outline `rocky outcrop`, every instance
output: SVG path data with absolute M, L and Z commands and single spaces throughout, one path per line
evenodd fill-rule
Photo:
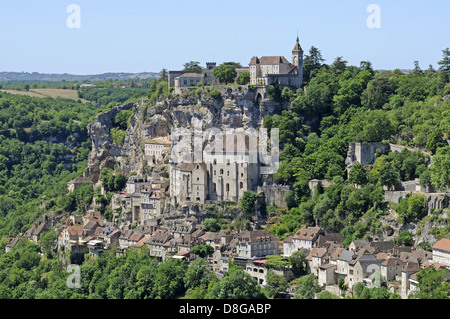
M 88 166 L 84 176 L 91 178 L 95 184 L 98 180 L 101 169 L 105 167 L 113 168 L 115 166 L 125 173 L 134 172 L 138 174 L 147 173 L 154 170 L 161 171 L 163 165 L 168 163 L 169 154 L 165 154 L 165 163 L 158 163 L 148 162 L 144 153 L 145 141 L 158 137 L 165 137 L 170 140 L 172 128 L 186 128 L 193 131 L 194 125 L 200 123 L 203 130 L 211 128 L 218 128 L 223 131 L 229 128 L 259 128 L 263 117 L 276 109 L 277 103 L 258 98 L 255 92 L 250 91 L 228 90 L 223 91 L 221 99 L 214 99 L 205 91 L 198 95 L 193 93 L 159 100 L 153 105 L 148 106 L 145 100 L 140 103 L 129 103 L 115 107 L 109 111 L 99 114 L 95 122 L 89 125 L 87 129 L 92 141 L 92 150 L 88 160 Z M 113 120 L 120 111 L 135 108 L 136 112 L 130 119 L 130 124 L 127 130 L 123 146 L 119 146 L 113 143 L 109 133 L 113 125 Z
M 88 165 L 84 175 L 86 177 L 90 177 L 93 182 L 96 183 L 99 177 L 100 171 L 105 167 L 113 168 L 116 160 L 121 153 L 121 147 L 113 143 L 110 135 L 110 131 L 113 126 L 113 121 L 116 115 L 123 110 L 128 110 L 137 106 L 133 103 L 129 103 L 122 105 L 113 107 L 111 110 L 98 114 L 95 122 L 86 127 L 92 141 L 92 148 L 88 160 Z

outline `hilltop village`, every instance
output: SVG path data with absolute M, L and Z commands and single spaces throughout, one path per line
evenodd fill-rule
M 114 144 L 109 136 L 112 120 L 117 114 L 136 108 L 133 103 L 125 104 L 98 115 L 95 123 L 89 125 L 88 130 L 92 140 L 92 150 L 84 176 L 71 180 L 66 187 L 70 194 L 89 184 L 105 195 L 105 168 L 110 170 L 112 176 L 124 176 L 123 187 L 113 191 L 110 201 L 111 216 L 107 218 L 98 210 L 99 202 L 87 205 L 84 214 L 60 216 L 45 215 L 21 236 L 8 239 L 5 249 L 8 253 L 22 238 L 38 243 L 42 234 L 52 229 L 57 235 L 57 250 L 59 258 L 67 264 L 82 264 L 87 254 L 94 257 L 112 248 L 119 257 L 132 247 L 145 248 L 150 256 L 163 262 L 172 258 L 184 260 L 189 263 L 200 257 L 199 247 L 212 247 L 205 257 L 216 276 L 221 279 L 232 264 L 239 266 L 262 286 L 267 285 L 267 275 L 271 270 L 290 281 L 296 277 L 291 266 L 272 267 L 270 260 L 276 256 L 284 260 L 302 253 L 305 261 L 304 274 L 316 275 L 319 285 L 335 295 L 342 294 L 342 284 L 351 289 L 359 283 L 371 288 L 383 281 L 390 292 L 405 298 L 418 289 L 418 271 L 432 266 L 436 269 L 450 268 L 450 240 L 445 238 L 435 241 L 428 250 L 413 244 L 405 244 L 394 240 L 400 231 L 398 224 L 389 216 L 380 217 L 386 231 L 374 236 L 345 243 L 342 234 L 318 224 L 303 226 L 292 235 L 281 240 L 266 228 L 270 221 L 266 212 L 267 207 L 288 208 L 287 193 L 292 192 L 292 185 L 275 182 L 274 173 L 266 173 L 266 167 L 246 137 L 236 133 L 216 141 L 213 148 L 205 151 L 206 157 L 200 162 L 191 161 L 192 153 L 187 161 L 175 161 L 172 156 L 177 142 L 170 129 L 186 128 L 192 133 L 197 120 L 203 129 L 217 127 L 223 132 L 226 128 L 247 129 L 262 127 L 264 116 L 288 105 L 269 100 L 269 87 L 275 85 L 280 91 L 286 87 L 293 91 L 303 90 L 303 51 L 297 38 L 290 61 L 283 56 L 252 57 L 247 67 L 235 66 L 236 77 L 245 72 L 250 76 L 248 84 L 232 90 L 229 83 L 223 85 L 215 75 L 216 63 L 208 62 L 202 70 L 168 71 L 168 89 L 178 97 L 177 102 L 162 99 L 143 111 L 142 103 L 131 117 L 122 147 Z M 424 187 L 417 177 L 389 187 L 384 185 L 383 201 L 396 204 L 411 194 L 425 196 L 427 214 L 447 208 L 449 189 L 437 190 L 432 187 Z M 348 152 L 345 161 L 347 172 L 359 165 L 373 165 L 379 153 L 402 152 L 409 150 L 404 146 L 392 143 L 354 141 L 348 144 Z M 241 220 L 250 197 L 251 203 L 245 227 L 221 229 L 220 225 L 211 225 L 212 216 L 225 215 L 233 222 Z M 218 88 L 222 100 L 199 95 L 193 100 L 182 95 L 200 87 Z M 309 180 L 307 187 L 310 195 L 335 185 L 336 181 L 325 178 Z M 138 120 L 144 116 L 150 116 L 150 123 L 144 127 Z M 289 287 L 284 294 L 288 298 L 293 296 L 295 287 Z M 222 146 L 229 146 L 227 157 L 217 150 Z M 257 160 L 251 161 L 253 155 Z

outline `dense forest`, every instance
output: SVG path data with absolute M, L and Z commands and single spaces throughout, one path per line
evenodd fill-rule
M 0 236 L 14 237 L 27 230 L 42 212 L 60 211 L 75 212 L 85 204 L 91 202 L 94 195 L 94 190 L 82 188 L 75 193 L 67 194 L 67 181 L 83 174 L 91 148 L 91 143 L 85 126 L 93 121 L 98 113 L 106 110 L 114 105 L 146 96 L 152 81 L 143 81 L 138 84 L 132 81 L 116 82 L 109 80 L 94 82 L 99 88 L 80 88 L 79 83 L 59 82 L 45 82 L 50 86 L 55 88 L 78 89 L 79 96 L 89 101 L 88 103 L 60 98 L 39 98 L 0 92 Z M 35 83 L 21 83 L 17 89 L 24 90 L 30 86 L 39 86 Z M 100 202 L 108 200 L 103 196 L 99 196 Z M 46 204 L 44 208 L 40 207 L 41 201 Z M 123 88 L 118 86 L 124 84 L 129 84 Z

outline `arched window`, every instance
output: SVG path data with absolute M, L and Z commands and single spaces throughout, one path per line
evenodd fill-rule
M 229 184 L 227 182 L 226 187 L 226 191 L 229 192 L 230 188 Z
M 240 182 L 240 189 L 244 188 L 243 187 L 243 182 Z

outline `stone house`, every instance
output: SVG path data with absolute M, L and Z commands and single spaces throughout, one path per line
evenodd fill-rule
M 60 234 L 58 238 L 58 251 L 62 246 L 66 249 L 70 249 L 70 245 L 73 244 L 77 243 L 81 241 L 83 237 L 84 226 L 82 225 L 78 225 L 76 226 L 70 226 L 64 229 L 63 230 Z
M 269 255 L 277 255 L 279 251 L 279 241 L 277 237 L 265 230 L 257 230 L 255 231 L 247 231 L 243 234 L 237 237 L 236 252 L 239 257 L 251 258 L 256 257 L 263 257 Z
M 119 245 L 120 247 L 125 249 L 129 247 L 130 246 L 130 242 L 129 240 L 133 234 L 134 233 L 133 230 L 125 230 L 123 231 L 122 231 L 119 237 Z
M 104 235 L 105 248 L 107 249 L 116 244 L 119 242 L 119 238 L 121 234 L 121 231 L 117 229 L 115 229 L 110 232 Z
M 176 253 L 173 248 L 170 241 L 174 238 L 170 231 L 161 229 L 157 229 L 151 236 L 149 241 L 146 242 L 149 247 L 149 255 L 158 259 L 164 262 L 170 255 L 171 252 Z
M 330 285 L 335 284 L 336 282 L 336 278 L 335 273 L 337 266 L 333 264 L 328 263 L 326 264 L 320 265 L 318 268 L 318 282 L 319 286 Z
M 402 265 L 401 280 L 401 287 L 400 294 L 402 298 L 403 299 L 407 299 L 409 295 L 412 291 L 414 291 L 417 286 L 418 282 L 413 278 L 411 278 L 411 276 L 419 271 L 419 264 L 415 262 L 407 262 L 403 267 Z
M 307 257 L 308 262 L 310 271 L 313 274 L 317 276 L 319 271 L 319 267 L 323 264 L 329 263 L 328 262 L 327 248 L 321 247 L 320 248 L 316 248 L 312 249 L 310 253 Z
M 38 243 L 40 238 L 40 235 L 44 232 L 49 231 L 50 227 L 50 223 L 48 221 L 44 221 L 38 225 L 34 223 L 29 230 L 26 231 L 24 235 L 30 240 L 36 243 Z
M 303 227 L 295 233 L 292 237 L 292 242 L 293 248 L 290 248 L 291 251 L 296 251 L 301 248 L 303 248 L 311 250 L 311 249 L 316 247 L 316 242 L 319 236 L 319 235 L 323 234 L 323 230 L 319 227 Z
M 450 239 L 447 239 L 443 238 L 435 243 L 432 248 L 432 258 L 433 262 L 439 263 L 445 265 L 449 268 L 450 268 Z
M 5 246 L 5 253 L 7 253 L 11 252 L 14 246 L 19 242 L 21 238 L 19 237 L 15 237 L 13 238 L 8 238 L 8 241 Z
M 369 243 L 369 246 L 372 247 L 376 248 L 379 252 L 389 253 L 392 252 L 395 246 L 394 242 L 392 241 L 373 241 Z
M 349 250 L 353 252 L 355 252 L 359 250 L 359 249 L 368 245 L 369 245 L 369 242 L 366 240 L 354 240 L 350 243 L 349 248 Z
M 130 176 L 127 181 L 126 186 L 126 193 L 128 194 L 132 194 L 136 192 L 141 192 L 143 187 L 146 187 L 148 183 L 148 182 L 147 178 L 142 177 L 138 176 Z
M 207 197 L 208 182 L 207 181 L 207 169 L 205 163 L 183 163 L 176 165 L 170 165 L 170 193 L 174 204 L 178 203 L 195 202 L 204 203 Z
M 212 255 L 212 268 L 215 273 L 224 273 L 228 271 L 229 263 L 230 258 L 232 257 L 232 253 L 230 250 L 224 249 L 216 249 Z
M 267 276 L 269 269 L 265 264 L 266 260 L 265 259 L 259 260 L 261 259 L 248 259 L 245 268 L 245 272 L 246 272 L 257 280 L 258 284 L 262 286 L 266 285 Z M 291 269 L 285 268 L 287 269 L 270 269 L 275 274 L 285 276 L 286 280 L 290 280 L 294 277 Z
M 164 138 L 154 138 L 154 139 L 147 141 L 144 146 L 144 152 L 147 159 L 158 159 L 162 157 L 163 153 L 163 151 L 170 152 L 171 146 L 171 142 L 168 140 Z
M 353 260 L 353 257 L 354 253 L 350 251 L 346 250 L 343 250 L 339 255 L 336 260 L 336 272 L 337 276 L 345 276 L 345 283 L 348 284 L 349 263 L 349 262 Z
M 78 177 L 80 178 L 75 178 L 75 179 L 68 182 L 67 184 L 69 192 L 73 192 L 79 187 L 85 184 L 93 184 L 91 178 L 87 177 Z
M 388 281 L 400 280 L 401 274 L 403 267 L 405 264 L 400 258 L 396 257 L 389 257 L 383 261 L 380 266 L 381 268 L 381 275 Z
M 381 268 L 381 264 L 383 260 L 376 259 L 376 258 L 373 254 L 367 253 L 368 254 L 363 254 L 357 257 L 356 259 L 349 263 L 349 271 L 348 280 L 350 289 L 354 284 L 360 282 L 364 282 L 366 278 L 372 275 L 376 272 L 380 272 Z M 369 279 L 370 283 L 373 280 Z

